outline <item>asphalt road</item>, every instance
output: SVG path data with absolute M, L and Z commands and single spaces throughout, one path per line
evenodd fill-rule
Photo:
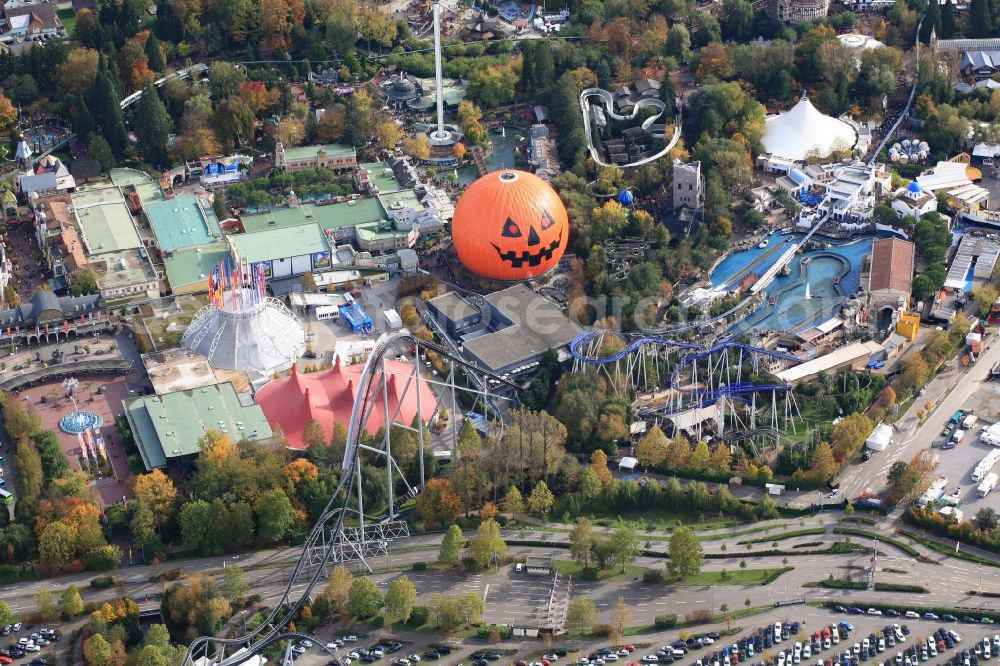
M 967 370 L 952 369 L 942 372 L 929 384 L 923 397 L 915 401 L 909 410 L 899 420 L 900 428 L 888 450 L 874 455 L 868 462 L 855 466 L 842 476 L 842 491 L 846 497 L 856 497 L 866 489 L 881 490 L 886 486 L 886 474 L 894 461 L 908 461 L 922 449 L 930 447 L 955 412 L 963 407 L 970 397 L 980 390 L 982 383 L 988 380 L 989 369 L 1000 359 L 1000 345 L 994 340 L 976 363 Z M 937 406 L 921 425 L 916 413 L 923 408 L 925 402 L 943 394 L 954 383 L 952 390 L 937 402 Z

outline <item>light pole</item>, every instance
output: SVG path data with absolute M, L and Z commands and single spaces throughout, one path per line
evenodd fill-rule
M 715 592 L 716 586 L 711 584 L 710 588 L 711 592 L 711 613 L 714 618 L 715 600 Z

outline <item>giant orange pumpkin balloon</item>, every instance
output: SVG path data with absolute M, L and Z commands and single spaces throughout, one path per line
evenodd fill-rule
M 460 260 L 465 267 L 478 275 L 495 280 L 524 280 L 543 274 L 555 266 L 564 253 L 569 234 L 566 209 L 555 191 L 542 179 L 533 174 L 514 169 L 488 173 L 471 184 L 459 199 L 452 222 L 453 241 Z

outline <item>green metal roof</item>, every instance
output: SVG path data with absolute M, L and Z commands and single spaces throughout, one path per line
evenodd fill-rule
M 147 204 L 144 208 L 146 216 L 152 227 L 160 247 L 164 252 L 209 243 L 214 238 L 222 235 L 216 215 L 210 205 L 204 200 L 187 195 L 181 195 L 171 199 Z
M 290 227 L 278 227 L 256 232 L 232 235 L 230 238 L 240 259 L 245 259 L 253 263 L 314 253 L 329 251 L 329 246 L 319 225 L 314 222 Z
M 380 193 L 394 192 L 402 189 L 392 172 L 388 163 L 384 162 L 376 162 L 372 163 L 363 163 L 358 166 L 367 170 L 369 179 L 378 189 Z
M 220 242 L 182 249 L 164 258 L 164 265 L 168 281 L 172 289 L 176 289 L 188 285 L 207 280 L 207 276 L 218 262 L 229 255 L 228 247 L 224 243 Z
M 86 239 L 86 244 L 90 253 L 95 255 L 139 248 L 143 245 L 132 220 L 131 214 L 124 202 L 95 205 L 76 210 L 77 219 Z
M 360 225 L 356 227 L 356 233 L 359 240 L 364 241 L 373 241 L 379 239 L 402 236 L 406 236 L 409 232 L 396 230 L 389 221 Z
M 303 146 L 284 149 L 285 156 L 286 160 L 298 160 L 315 157 L 321 149 L 327 156 L 334 157 L 338 157 L 356 154 L 353 146 L 341 144 L 322 144 L 320 145 Z
M 387 215 L 377 198 L 365 198 L 350 202 L 344 202 L 319 206 L 309 203 L 290 208 L 286 207 L 276 208 L 264 213 L 240 215 L 247 233 L 312 224 L 317 224 L 324 230 L 356 225 L 385 219 Z
M 233 441 L 243 440 L 258 441 L 272 437 L 272 431 L 259 405 L 243 406 L 231 382 L 125 401 L 125 412 L 147 469 L 162 467 L 171 459 L 199 453 L 198 440 L 209 430 L 227 432 Z
M 418 212 L 423 210 L 423 206 L 417 197 L 416 193 L 412 190 L 403 190 L 394 192 L 380 193 L 377 198 L 381 203 L 384 209 L 391 214 L 393 211 L 408 208 L 412 209 Z

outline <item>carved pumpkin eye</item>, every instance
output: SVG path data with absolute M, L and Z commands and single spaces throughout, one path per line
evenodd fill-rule
M 507 218 L 502 230 L 502 236 L 510 238 L 518 238 L 522 237 L 522 233 L 518 225 L 511 219 Z
M 543 208 L 542 213 L 542 217 L 540 226 L 542 230 L 547 230 L 551 228 L 555 223 L 555 221 Z

